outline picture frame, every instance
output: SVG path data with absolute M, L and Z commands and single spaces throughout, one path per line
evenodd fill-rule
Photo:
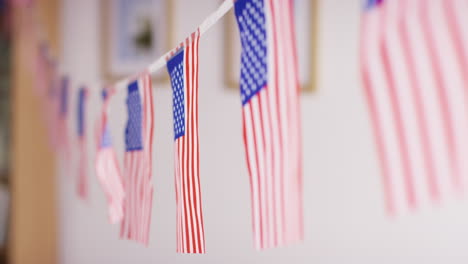
M 172 0 L 101 0 L 101 62 L 102 74 L 105 81 L 116 81 L 136 74 L 142 71 L 151 63 L 170 49 L 173 43 Z M 165 82 L 170 78 L 162 71 L 161 71 L 152 76 L 153 82 Z
M 318 46 L 319 0 L 294 0 L 294 13 L 296 28 L 296 39 L 299 64 L 299 77 L 302 92 L 311 93 L 317 91 L 317 56 Z M 239 89 L 240 63 L 240 58 L 241 46 L 237 26 L 234 15 L 234 11 L 232 9 L 227 16 L 224 26 L 224 42 L 224 56 L 227 62 L 224 65 L 224 81 L 226 86 L 230 89 Z

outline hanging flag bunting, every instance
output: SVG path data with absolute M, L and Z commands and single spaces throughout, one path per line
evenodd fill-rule
M 125 194 L 122 183 L 122 177 L 116 154 L 112 144 L 108 123 L 108 110 L 110 98 L 115 92 L 114 88 L 103 90 L 103 102 L 100 119 L 98 118 L 96 126 L 96 137 L 97 151 L 95 164 L 97 176 L 107 198 L 109 221 L 113 224 L 122 220 L 123 216 L 123 203 Z
M 302 151 L 298 75 L 295 39 L 292 12 L 292 1 L 266 0 L 239 0 L 234 3 L 236 19 L 239 27 L 242 47 L 240 84 L 241 98 L 243 109 L 243 133 L 251 186 L 254 241 L 257 249 L 269 248 L 289 244 L 303 240 L 302 175 Z
M 198 31 L 190 36 L 181 46 L 179 50 L 170 56 L 167 63 L 167 69 L 171 79 L 173 103 L 174 139 L 175 140 L 174 149 L 176 197 L 177 243 L 177 252 L 182 253 L 205 253 L 205 242 L 201 195 L 199 173 L 199 151 L 198 128 L 198 55 L 199 33 Z
M 79 197 L 83 199 L 87 199 L 88 193 L 87 158 L 86 135 L 86 111 L 85 107 L 86 101 L 88 94 L 88 89 L 85 87 L 81 87 L 78 92 L 77 115 L 77 132 L 79 151 L 79 164 L 78 173 L 77 192 Z
M 152 87 L 150 74 L 146 72 L 138 76 L 137 80 L 131 82 L 128 86 L 127 106 L 128 116 L 127 126 L 125 132 L 125 141 L 126 149 L 124 159 L 125 167 L 123 181 L 125 193 L 124 212 L 124 216 L 121 226 L 121 238 L 130 239 L 148 245 L 148 238 L 150 226 L 153 193 L 152 178 L 152 154 L 153 114 Z
M 387 212 L 391 215 L 414 209 L 424 204 L 438 200 L 448 191 L 454 190 L 461 191 L 463 184 L 463 175 L 467 175 L 468 169 L 463 159 L 468 153 L 467 135 L 468 131 L 467 87 L 466 78 L 463 74 L 467 69 L 466 52 L 458 29 L 463 20 L 454 9 L 455 1 L 403 1 L 369 1 L 364 6 L 360 51 L 362 81 L 369 109 L 382 171 L 384 189 Z M 443 12 L 431 12 L 439 9 Z M 449 38 L 450 42 L 441 41 Z
M 59 142 L 59 147 L 63 158 L 68 161 L 70 160 L 70 152 L 69 147 L 67 118 L 68 114 L 68 107 L 69 85 L 69 81 L 67 76 L 63 76 L 61 80 L 60 89 L 60 99 L 58 115 L 58 120 Z

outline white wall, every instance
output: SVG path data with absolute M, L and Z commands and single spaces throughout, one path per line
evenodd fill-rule
M 237 92 L 225 89 L 223 82 L 223 26 L 216 26 L 200 40 L 200 112 L 201 178 L 206 236 L 207 255 L 176 255 L 175 250 L 175 201 L 173 173 L 171 93 L 168 86 L 157 87 L 154 94 L 155 106 L 154 183 L 155 191 L 150 239 L 150 246 L 146 248 L 133 242 L 118 239 L 118 227 L 108 225 L 104 196 L 93 173 L 90 178 L 90 200 L 86 203 L 76 198 L 72 173 L 59 174 L 60 234 L 60 263 L 319 263 L 468 263 L 468 210 L 466 201 L 444 201 L 442 205 L 424 208 L 414 213 L 393 219 L 385 215 L 380 177 L 367 110 L 359 82 L 357 53 L 360 1 L 322 0 L 320 14 L 319 93 L 304 95 L 302 99 L 304 133 L 305 185 L 305 207 L 306 239 L 303 244 L 260 252 L 254 251 L 250 221 L 250 196 L 241 135 L 240 99 Z M 63 0 L 63 57 L 65 66 L 77 80 L 94 83 L 100 75 L 99 32 L 99 7 L 96 0 Z M 175 0 L 175 39 L 180 40 L 216 8 L 220 0 Z M 123 106 L 124 94 L 119 94 L 112 104 L 113 114 L 112 127 L 121 133 L 113 136 L 121 138 L 126 116 Z M 96 113 L 99 99 L 96 93 L 91 99 L 91 111 Z M 88 127 L 91 134 L 93 127 Z

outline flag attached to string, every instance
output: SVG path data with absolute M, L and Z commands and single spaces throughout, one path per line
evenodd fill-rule
M 97 176 L 106 196 L 108 204 L 109 220 L 112 223 L 116 223 L 122 220 L 123 216 L 123 203 L 125 195 L 122 183 L 122 177 L 116 154 L 113 147 L 108 122 L 108 110 L 110 98 L 114 93 L 114 89 L 112 88 L 103 91 L 103 104 L 100 118 L 98 118 L 96 126 L 96 138 L 97 148 L 96 161 L 95 163 Z
M 77 132 L 79 155 L 79 163 L 77 185 L 77 192 L 79 197 L 83 199 L 87 199 L 88 193 L 87 157 L 86 138 L 86 114 L 85 107 L 88 91 L 86 87 L 81 87 L 78 92 L 77 115 Z
M 70 151 L 69 147 L 67 118 L 68 118 L 69 82 L 68 77 L 63 76 L 61 80 L 60 89 L 60 98 L 58 116 L 58 120 L 59 142 L 59 148 L 63 158 L 68 161 L 70 160 Z
M 198 53 L 199 33 L 198 31 L 190 36 L 181 46 L 179 50 L 168 59 L 167 67 L 171 80 L 173 99 L 173 106 L 175 169 L 176 201 L 177 235 L 177 252 L 182 253 L 205 253 L 205 247 L 204 230 L 201 195 L 199 173 L 199 151 L 198 128 Z
M 266 0 L 237 0 L 235 4 L 235 15 L 239 28 L 242 47 L 240 86 L 242 106 L 244 141 L 251 186 L 254 241 L 257 249 L 269 248 L 289 244 L 303 240 L 302 175 L 302 153 L 298 74 L 293 19 L 292 1 Z
M 152 181 L 152 145 L 153 123 L 153 109 L 151 77 L 148 73 L 142 73 L 136 80 L 131 82 L 128 86 L 127 106 L 128 118 L 125 134 L 125 142 L 126 148 L 124 158 L 125 167 L 123 181 L 125 194 L 124 209 L 124 216 L 121 226 L 121 238 L 125 238 L 137 241 L 146 245 L 148 244 L 151 215 L 153 191 Z
M 381 165 L 387 212 L 391 215 L 414 209 L 434 201 L 438 201 L 444 194 L 454 190 L 461 190 L 463 185 L 463 176 L 468 174 L 466 163 L 462 158 L 468 155 L 467 135 L 468 135 L 467 83 L 465 74 L 468 61 L 464 50 L 468 43 L 462 43 L 461 30 L 463 22 L 457 3 L 466 11 L 468 7 L 463 1 L 426 1 L 422 0 L 414 1 L 373 1 L 369 0 L 364 7 L 360 51 L 362 81 L 374 131 L 379 159 Z

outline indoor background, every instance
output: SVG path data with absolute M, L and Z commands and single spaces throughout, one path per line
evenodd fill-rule
M 381 175 L 368 110 L 360 81 L 358 48 L 362 2 L 358 0 L 318 0 L 316 47 L 316 85 L 313 92 L 304 92 L 301 97 L 303 126 L 305 241 L 299 244 L 261 251 L 255 250 L 252 237 L 249 181 L 242 139 L 241 105 L 238 90 L 227 87 L 225 67 L 229 60 L 226 51 L 226 23 L 232 16 L 224 18 L 200 39 L 199 72 L 200 171 L 206 239 L 206 255 L 176 254 L 174 177 L 173 170 L 172 98 L 169 82 L 154 82 L 155 127 L 153 153 L 153 172 L 154 196 L 149 247 L 118 238 L 119 227 L 108 223 L 105 197 L 94 174 L 93 162 L 89 162 L 90 192 L 88 201 L 84 202 L 76 197 L 72 173 L 57 162 L 53 166 L 52 155 L 46 147 L 44 127 L 34 116 L 34 99 L 29 92 L 15 92 L 12 125 L 14 149 L 12 199 L 13 224 L 20 230 L 9 233 L 12 263 L 302 263 L 466 263 L 468 259 L 468 198 L 446 198 L 439 204 L 428 206 L 393 217 L 386 215 Z M 102 89 L 92 85 L 101 82 L 103 77 L 102 44 L 102 5 L 96 0 L 58 0 L 47 12 L 57 12 L 59 27 L 55 36 L 60 59 L 72 78 L 80 82 L 72 85 L 90 84 L 90 89 Z M 173 46 L 195 29 L 221 2 L 217 0 L 173 0 L 171 4 L 171 37 Z M 124 95 L 121 91 L 111 103 L 111 127 L 116 130 L 122 129 L 125 121 Z M 89 112 L 98 112 L 100 99 L 97 95 L 89 97 Z M 29 163 L 26 156 L 31 155 L 30 148 L 36 148 L 36 162 Z M 94 120 L 90 119 L 89 134 L 93 135 Z M 29 143 L 17 143 L 30 136 Z M 89 150 L 94 150 L 93 142 L 88 141 Z M 22 210 L 36 210 L 35 216 Z M 116 141 L 117 149 L 121 149 L 123 142 Z M 57 211 L 45 217 L 40 213 Z M 95 153 L 90 151 L 89 160 L 93 159 Z M 29 89 L 24 85 L 13 89 Z

